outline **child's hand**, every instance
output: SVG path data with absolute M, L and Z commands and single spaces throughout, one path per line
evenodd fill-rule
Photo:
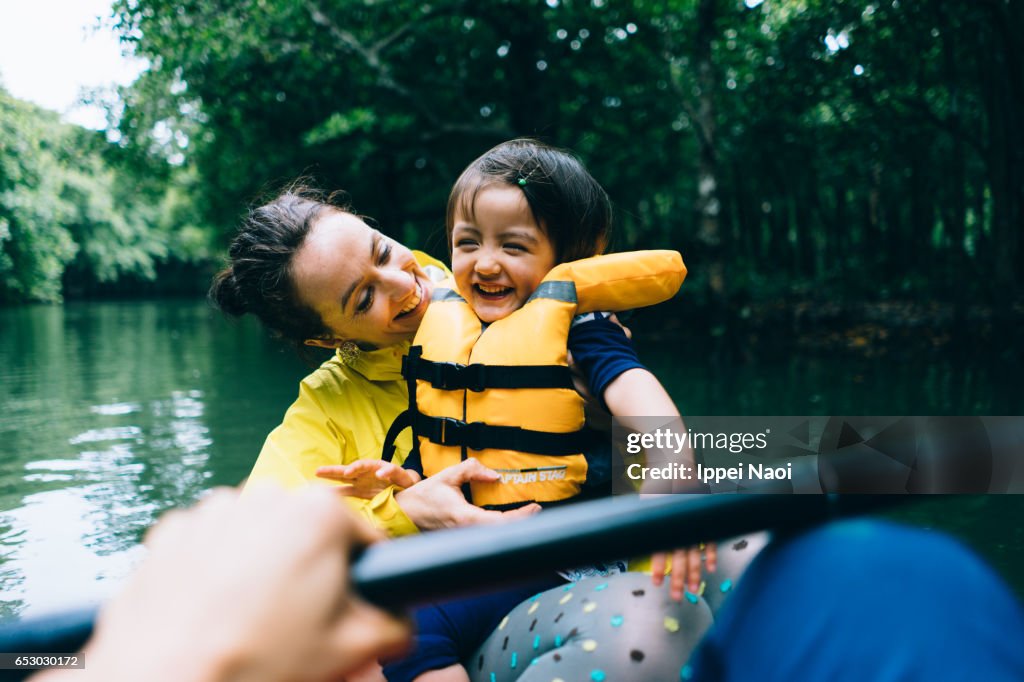
M 416 472 L 385 461 L 366 459 L 346 465 L 332 465 L 319 467 L 316 472 L 317 477 L 330 480 L 341 481 L 346 484 L 337 487 L 338 494 L 366 499 L 372 499 L 383 490 L 392 485 L 402 488 L 408 488 L 422 480 L 421 476 Z
M 716 570 L 717 558 L 717 548 L 715 543 L 707 543 L 700 546 L 674 550 L 672 554 L 672 562 L 670 578 L 670 597 L 676 601 L 681 601 L 684 595 L 684 589 L 694 595 L 698 594 L 702 577 L 701 565 L 702 559 L 706 569 L 710 574 Z M 665 577 L 667 553 L 653 554 L 651 562 L 652 582 L 655 586 L 661 586 Z

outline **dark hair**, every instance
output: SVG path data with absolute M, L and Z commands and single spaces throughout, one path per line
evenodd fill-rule
M 612 219 L 611 203 L 605 191 L 571 152 L 553 147 L 535 139 L 521 138 L 499 144 L 479 157 L 466 168 L 453 186 L 447 205 L 446 230 L 450 249 L 456 211 L 473 220 L 475 200 L 480 191 L 495 184 L 504 184 L 521 188 L 535 220 L 554 245 L 556 262 L 566 262 L 600 254 L 607 246 L 610 235 Z
M 326 211 L 351 211 L 340 193 L 329 194 L 307 186 L 293 184 L 268 203 L 249 210 L 229 248 L 229 265 L 215 275 L 208 294 L 210 301 L 224 313 L 238 317 L 248 313 L 255 315 L 273 334 L 301 346 L 304 340 L 328 336 L 330 332 L 317 312 L 300 301 L 294 286 L 291 269 L 292 261 L 317 219 Z

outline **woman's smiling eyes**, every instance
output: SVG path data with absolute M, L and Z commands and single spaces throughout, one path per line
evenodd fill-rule
M 377 244 L 380 244 L 376 261 L 378 266 L 383 266 L 387 264 L 390 259 L 392 252 L 392 245 L 390 240 L 382 237 Z M 356 314 L 362 314 L 369 310 L 373 302 L 374 294 L 372 286 L 368 286 L 363 290 L 356 308 Z
M 356 313 L 359 314 L 365 313 L 371 307 L 373 299 L 373 291 L 372 287 L 367 287 L 361 297 L 356 309 Z

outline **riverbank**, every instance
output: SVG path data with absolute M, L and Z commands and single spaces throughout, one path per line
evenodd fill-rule
M 868 358 L 902 354 L 993 353 L 1017 364 L 1020 346 L 1024 345 L 1024 300 L 1010 306 L 1008 314 L 1000 315 L 992 305 L 972 304 L 958 308 L 953 302 L 904 300 L 841 302 L 806 299 L 779 299 L 744 304 L 714 322 L 711 309 L 680 304 L 668 315 L 659 307 L 637 312 L 626 324 L 655 341 L 685 338 L 703 348 L 732 353 L 737 361 L 753 361 L 761 355 L 797 351 L 822 355 L 835 354 Z

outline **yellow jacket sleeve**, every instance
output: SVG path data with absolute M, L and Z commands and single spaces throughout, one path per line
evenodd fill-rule
M 361 458 L 379 457 L 384 435 L 391 421 L 405 406 L 404 386 L 391 382 L 351 381 L 352 372 L 334 358 L 300 383 L 299 396 L 286 413 L 282 423 L 269 434 L 247 482 L 247 486 L 263 481 L 272 481 L 289 489 L 311 484 L 332 486 L 338 483 L 315 477 L 316 468 L 326 465 L 347 464 Z M 390 536 L 398 536 L 417 532 L 417 528 L 395 501 L 395 487 L 390 487 L 371 500 L 344 498 L 354 511 Z M 399 442 L 400 458 L 404 458 L 411 443 L 407 437 Z
M 387 431 L 394 420 L 408 405 L 408 395 L 405 382 L 401 375 L 401 360 L 408 350 L 408 342 L 373 351 L 361 352 L 354 360 L 344 361 L 337 354 L 301 382 L 298 397 L 288 410 L 281 424 L 269 434 L 248 480 L 248 485 L 269 480 L 290 489 L 308 484 L 333 485 L 338 483 L 316 478 L 315 471 L 319 466 L 345 464 L 361 459 L 379 458 Z M 345 498 L 354 510 L 389 535 L 396 536 L 419 532 L 415 525 L 402 510 L 395 499 L 395 487 L 383 491 L 371 500 Z M 413 254 L 432 280 L 437 281 L 450 274 L 441 262 L 419 252 Z M 411 433 L 407 430 L 397 439 L 394 461 L 401 465 L 412 446 Z

